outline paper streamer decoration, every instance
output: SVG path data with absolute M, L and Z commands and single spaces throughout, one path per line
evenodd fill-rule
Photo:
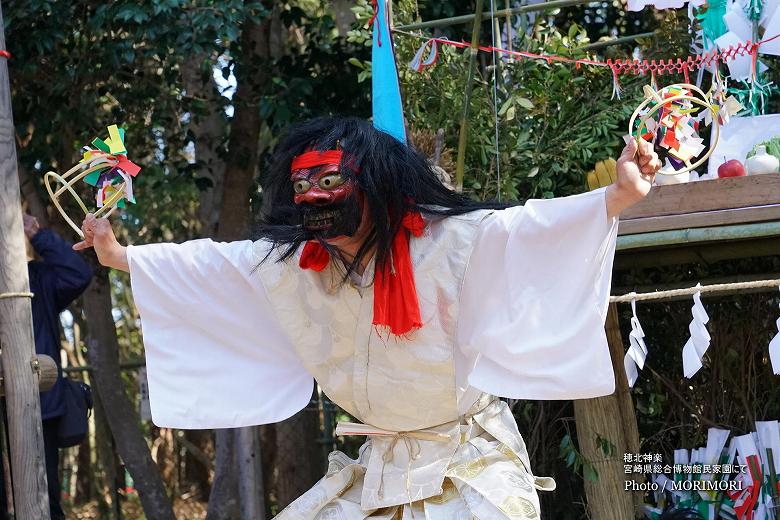
M 716 115 L 719 125 L 725 125 L 730 122 L 732 116 L 738 115 L 744 108 L 743 104 L 734 96 L 729 96 L 729 90 L 727 86 L 727 80 L 722 78 L 716 66 L 713 76 L 713 83 L 711 89 L 711 95 L 712 101 L 717 107 Z M 704 114 L 705 124 L 710 124 L 713 114 L 711 111 Z
M 629 134 L 652 143 L 656 146 L 666 150 L 668 160 L 658 173 L 664 175 L 678 175 L 690 172 L 705 162 L 713 152 L 714 145 L 708 149 L 698 133 L 702 125 L 712 124 L 712 142 L 717 144 L 721 125 L 727 120 L 722 117 L 714 117 L 721 109 L 731 110 L 730 105 L 720 103 L 709 93 L 705 93 L 695 85 L 683 83 L 670 85 L 658 90 L 648 85 L 644 86 L 645 99 L 634 112 L 629 122 Z M 740 109 L 742 106 L 733 100 Z
M 62 175 L 50 171 L 45 174 L 44 181 L 52 202 L 69 225 L 83 238 L 83 234 L 77 223 L 67 215 L 59 200 L 60 196 L 67 191 L 73 198 L 85 214 L 90 212 L 74 188 L 75 183 L 81 180 L 97 188 L 96 199 L 97 210 L 93 212 L 96 217 L 107 217 L 118 207 L 125 207 L 125 200 L 135 204 L 133 189 L 133 179 L 142 169 L 127 158 L 127 152 L 124 142 L 124 130 L 116 125 L 112 125 L 108 127 L 109 136 L 104 140 L 98 137 L 91 142 L 91 146 L 83 146 L 83 156 L 79 163 Z M 59 188 L 55 191 L 52 183 L 60 184 Z
M 434 40 L 428 40 L 422 44 L 409 64 L 409 68 L 417 72 L 421 72 L 425 69 L 433 66 L 436 64 L 438 57 L 438 43 Z M 430 45 L 430 50 L 424 59 L 425 53 Z
M 751 20 L 746 16 L 745 11 L 738 3 L 734 3 L 729 7 L 727 13 L 723 16 L 723 20 L 729 32 L 735 34 L 741 41 L 753 40 L 753 28 Z
M 753 56 L 747 54 L 736 56 L 731 60 L 727 62 L 730 77 L 736 80 L 747 80 L 753 78 Z M 747 41 L 740 38 L 736 33 L 729 31 L 719 37 L 714 41 L 721 51 L 731 48 L 747 45 Z M 759 63 L 759 70 L 767 68 Z
M 701 292 L 696 292 L 693 296 L 694 304 L 692 307 L 692 320 L 689 325 L 690 337 L 684 346 L 682 351 L 683 363 L 683 370 L 686 378 L 691 378 L 703 367 L 702 358 L 709 346 L 711 338 L 706 328 L 706 323 L 710 320 L 701 302 Z M 696 287 L 700 287 L 699 283 Z
M 638 371 L 643 369 L 645 361 L 648 351 L 643 339 L 645 335 L 637 316 L 636 311 L 636 301 L 632 299 L 631 304 L 632 311 L 631 326 L 631 331 L 629 335 L 629 340 L 630 344 L 624 358 L 624 366 L 626 373 L 629 387 L 633 388 L 635 383 L 638 378 Z
M 684 449 L 675 449 L 673 456 L 673 461 L 675 466 L 682 465 L 687 465 L 691 462 L 688 450 Z M 691 491 L 686 491 L 681 489 L 678 493 L 674 495 L 674 503 L 686 507 L 690 505 Z M 690 474 L 686 475 L 683 473 L 674 472 L 674 482 L 680 482 L 689 480 L 691 476 Z
M 766 520 L 775 518 L 778 493 L 777 475 L 780 470 L 780 463 L 774 455 L 780 448 L 780 429 L 777 421 L 756 421 L 756 431 L 732 438 L 725 450 L 730 431 L 714 428 L 709 428 L 706 446 L 690 450 L 680 449 L 674 451 L 674 463 L 689 467 L 674 472 L 674 482 L 691 481 L 721 481 L 712 491 L 706 486 L 702 489 L 691 492 L 673 488 L 667 476 L 669 470 L 664 468 L 661 474 L 656 469 L 650 478 L 662 489 L 653 493 L 654 504 L 644 504 L 644 509 L 652 520 L 657 520 L 661 512 L 671 510 L 677 511 L 695 509 L 704 519 L 745 520 Z M 713 470 L 717 466 L 723 468 L 738 465 L 728 471 Z M 739 466 L 745 466 L 744 472 Z
M 727 4 L 727 0 L 708 0 L 706 8 L 696 13 L 696 17 L 701 27 L 704 49 L 708 50 L 712 48 L 717 39 L 728 31 L 724 18 L 726 14 Z
M 756 508 L 763 483 L 763 473 L 761 469 L 760 456 L 753 434 L 746 434 L 735 438 L 734 441 L 736 443 L 739 461 L 742 464 L 748 466 L 748 473 L 740 476 L 744 478 L 743 490 L 730 493 L 731 498 L 734 500 L 734 508 L 737 518 L 754 518 L 752 513 Z M 756 518 L 764 518 L 763 515 Z
M 389 0 L 375 0 L 375 17 L 373 21 L 372 72 L 372 97 L 373 123 L 375 128 L 393 136 L 401 142 L 406 143 L 406 137 L 399 81 L 392 38 L 390 30 L 389 9 Z
M 751 21 L 758 21 L 762 18 L 762 14 L 764 2 L 764 0 L 747 0 L 744 10 L 747 18 Z
M 780 318 L 778 318 L 776 322 L 776 326 L 778 327 L 778 334 L 775 335 L 770 342 L 769 347 L 769 355 L 774 375 L 780 375 Z M 780 458 L 780 455 L 777 456 Z
M 749 115 L 755 116 L 762 115 L 766 113 L 767 104 L 771 96 L 780 93 L 780 89 L 771 82 L 767 81 L 764 74 L 759 74 L 757 79 L 750 81 L 742 81 L 736 82 L 740 87 L 729 87 L 728 92 L 734 95 L 740 102 L 745 107 L 740 116 Z M 764 64 L 759 62 L 761 66 Z
M 776 503 L 780 504 L 777 499 L 780 495 L 780 489 L 778 489 L 778 474 L 780 474 L 780 428 L 777 420 L 773 421 L 755 421 L 756 429 L 762 464 L 766 482 L 765 505 L 770 506 Z

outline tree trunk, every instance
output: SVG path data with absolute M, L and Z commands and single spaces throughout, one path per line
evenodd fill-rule
M 0 345 L 2 349 L 2 363 L 8 418 L 8 427 L 15 509 L 19 519 L 49 519 L 49 512 L 41 416 L 37 376 L 30 366 L 35 353 L 30 298 L 12 294 L 29 293 L 29 285 L 19 192 L 14 127 L 12 117 L 7 61 L 0 59 L 0 293 L 10 295 L 0 299 Z M 5 49 L 2 11 L 0 7 L 0 49 Z
M 311 487 L 323 474 L 325 470 L 322 449 L 317 438 L 320 431 L 318 409 L 309 406 L 290 418 L 276 425 L 276 435 L 275 466 L 276 470 L 275 491 L 278 506 L 280 510 L 288 505 Z
M 272 17 L 268 16 L 261 23 L 245 22 L 241 40 L 241 54 L 239 64 L 236 69 L 237 87 L 234 99 L 234 115 L 230 127 L 229 151 L 225 167 L 224 187 L 217 236 L 221 240 L 237 240 L 246 238 L 249 234 L 251 217 L 250 195 L 254 182 L 258 163 L 259 135 L 261 124 L 258 101 L 268 82 L 268 76 L 265 69 L 268 63 L 269 54 L 268 35 Z
M 219 220 L 224 186 L 225 163 L 218 151 L 225 137 L 227 126 L 219 94 L 213 79 L 213 64 L 206 53 L 193 55 L 185 64 L 182 71 L 183 83 L 190 102 L 190 121 L 188 128 L 194 139 L 194 144 L 197 178 L 201 180 L 198 215 L 202 225 L 201 236 L 215 236 Z M 206 70 L 204 75 L 204 62 Z
M 265 512 L 267 517 L 272 517 L 272 499 L 271 501 L 272 492 L 275 488 L 274 484 L 275 480 L 276 467 L 275 463 L 276 457 L 276 424 L 263 425 L 258 428 L 260 437 L 260 444 L 263 448 L 261 454 L 261 463 L 263 479 L 264 492 Z
M 93 413 L 95 425 L 95 445 L 97 465 L 100 469 L 100 481 L 93 483 L 97 491 L 98 508 L 102 517 L 111 520 L 119 520 L 116 514 L 116 504 L 113 503 L 116 498 L 115 487 L 117 472 L 116 462 L 113 450 L 110 429 L 107 423 L 105 409 L 101 400 L 99 392 L 95 391 L 94 396 L 94 406 Z
M 355 14 L 351 9 L 354 5 L 353 0 L 332 0 L 331 5 L 334 17 L 335 24 L 340 37 L 346 37 L 348 32 L 356 20 Z
M 263 478 L 260 444 L 260 434 L 259 427 L 241 428 L 236 430 L 236 453 L 238 462 L 239 484 L 239 495 L 241 499 L 241 519 L 260 519 L 265 517 Z
M 214 480 L 208 502 L 207 520 L 233 520 L 239 517 L 240 511 L 237 479 L 235 437 L 234 430 L 226 429 L 215 430 L 216 459 Z
M 92 263 L 95 270 L 93 281 L 83 296 L 85 314 L 89 323 L 88 356 L 90 363 L 94 368 L 93 380 L 119 453 L 135 483 L 145 514 L 149 518 L 164 520 L 175 520 L 171 503 L 139 425 L 140 419 L 124 391 L 119 366 L 119 347 L 115 326 L 111 312 L 112 306 L 108 270 L 98 265 L 93 254 Z
M 236 71 L 238 84 L 234 100 L 234 114 L 230 128 L 229 153 L 225 166 L 223 192 L 216 235 L 216 239 L 225 241 L 245 239 L 248 235 L 251 218 L 250 197 L 258 162 L 258 145 L 260 122 L 258 100 L 267 79 L 261 63 L 268 59 L 267 35 L 270 22 L 268 17 L 259 24 L 247 21 L 242 32 L 240 64 Z M 262 476 L 255 473 L 256 464 L 239 469 L 242 475 L 258 485 L 238 486 L 235 462 L 242 463 L 243 459 L 238 458 L 237 451 L 244 455 L 259 452 L 259 445 L 244 445 L 238 448 L 236 443 L 246 443 L 257 436 L 252 427 L 243 432 L 220 430 L 216 433 L 217 459 L 214 485 L 209 500 L 208 520 L 219 520 L 237 517 L 234 511 L 238 507 L 242 518 L 254 520 L 263 516 L 246 517 L 247 507 L 252 509 L 257 497 L 240 495 L 240 493 L 263 493 L 256 488 L 262 484 Z M 238 494 L 241 500 L 235 500 Z
M 206 455 L 213 449 L 214 437 L 213 432 L 209 430 L 186 430 L 179 433 L 189 445 L 185 452 L 183 480 L 188 484 L 194 487 L 198 497 L 203 500 L 207 500 L 209 496 L 211 488 L 211 462 L 210 455 Z M 200 453 L 193 453 L 193 450 L 198 450 Z
M 36 185 L 27 169 L 19 164 L 18 170 L 19 182 L 22 195 L 24 200 L 27 204 L 27 212 L 38 220 L 39 225 L 43 228 L 49 227 L 49 221 L 46 207 L 37 190 Z

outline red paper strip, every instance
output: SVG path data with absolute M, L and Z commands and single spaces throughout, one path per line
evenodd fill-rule
M 117 167 L 121 169 L 126 173 L 133 177 L 134 177 L 141 171 L 141 167 L 130 161 L 124 156 L 120 156 L 120 159 Z

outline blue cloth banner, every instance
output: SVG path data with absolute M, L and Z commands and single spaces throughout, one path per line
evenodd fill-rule
M 402 142 L 406 144 L 406 136 L 398 75 L 392 37 L 390 31 L 388 0 L 378 0 L 373 28 L 372 67 L 372 103 L 374 127 L 395 137 Z

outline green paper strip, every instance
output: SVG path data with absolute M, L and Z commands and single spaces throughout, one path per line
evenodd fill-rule
M 94 147 L 104 152 L 109 153 L 110 153 L 110 149 L 107 143 L 106 144 L 103 140 L 98 137 L 96 137 L 91 143 Z
M 715 44 L 715 40 L 727 32 L 728 29 L 722 17 L 726 14 L 727 0 L 710 0 L 706 9 L 697 10 L 696 18 L 699 20 L 703 35 L 705 50 L 712 48 Z
M 84 177 L 84 181 L 88 184 L 96 187 L 101 173 L 101 169 L 96 171 L 91 173 Z

